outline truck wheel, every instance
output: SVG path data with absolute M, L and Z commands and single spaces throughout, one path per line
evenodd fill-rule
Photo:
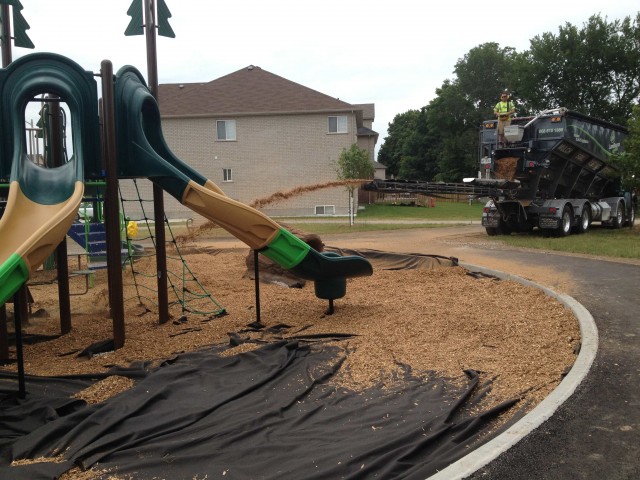
M 626 223 L 626 226 L 630 227 L 628 228 L 633 228 L 633 227 L 635 223 L 635 211 L 633 207 L 630 210 L 629 217 Z
M 625 216 L 624 205 L 621 201 L 618 205 L 616 215 L 613 220 L 612 222 L 612 226 L 614 229 L 618 229 L 622 227 L 625 223 Z
M 512 227 L 501 219 L 496 227 L 486 227 L 487 234 L 490 236 L 503 235 L 510 235 L 512 231 Z
M 556 235 L 560 237 L 568 236 L 571 232 L 572 214 L 570 207 L 566 204 L 563 209 L 560 224 L 556 231 Z
M 588 207 L 584 207 L 580 218 L 578 223 L 575 228 L 575 233 L 585 233 L 588 229 L 591 223 L 591 215 L 590 211 Z

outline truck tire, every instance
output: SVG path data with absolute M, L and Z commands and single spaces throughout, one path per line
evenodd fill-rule
M 625 208 L 624 203 L 620 202 L 617 207 L 616 216 L 613 218 L 612 223 L 612 228 L 617 229 L 621 228 L 625 223 Z
M 591 213 L 588 206 L 585 206 L 582 211 L 578 224 L 574 227 L 574 231 L 579 234 L 584 233 L 589 229 L 591 222 Z
M 500 220 L 496 227 L 486 227 L 487 236 L 505 235 L 509 235 L 512 233 L 512 229 L 510 225 L 505 222 Z
M 572 213 L 571 208 L 567 205 L 565 205 L 562 212 L 560 223 L 558 227 L 555 232 L 557 237 L 563 237 L 567 236 L 571 233 Z
M 632 205 L 632 207 L 630 210 L 628 218 L 626 222 L 626 226 L 627 226 L 632 229 L 635 223 L 635 210 Z

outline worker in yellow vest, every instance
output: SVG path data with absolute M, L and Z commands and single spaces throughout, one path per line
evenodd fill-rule
M 498 142 L 499 146 L 504 145 L 504 127 L 510 125 L 511 121 L 511 117 L 515 114 L 515 103 L 510 98 L 510 96 L 507 91 L 503 91 L 501 95 L 500 100 L 494 107 L 494 113 L 498 119 L 498 123 L 497 127 L 498 131 Z

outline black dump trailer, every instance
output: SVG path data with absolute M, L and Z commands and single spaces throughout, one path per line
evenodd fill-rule
M 529 231 L 536 227 L 559 236 L 585 232 L 595 221 L 617 228 L 634 225 L 636 200 L 633 194 L 622 190 L 620 173 L 611 162 L 612 155 L 623 150 L 623 143 L 628 131 L 620 126 L 565 109 L 547 110 L 534 117 L 514 119 L 511 125 L 505 128 L 505 144 L 497 144 L 497 120 L 483 122 L 481 133 L 481 155 L 479 177 L 473 181 L 478 184 L 494 184 L 498 179 L 519 185 L 512 196 L 505 195 L 494 197 L 485 206 L 482 223 L 489 235 L 508 234 L 514 231 Z
M 515 232 L 527 232 L 537 228 L 549 234 L 561 236 L 588 231 L 593 221 L 616 228 L 634 225 L 637 198 L 634 193 L 622 190 L 621 175 L 611 160 L 615 153 L 623 151 L 623 142 L 628 132 L 624 127 L 561 108 L 542 112 L 534 117 L 515 117 L 505 131 L 505 144 L 498 144 L 497 120 L 486 120 L 480 128 L 480 156 L 478 178 L 465 179 L 465 183 L 445 183 L 416 181 L 376 180 L 363 186 L 364 189 L 390 193 L 411 192 L 435 195 L 451 193 L 465 194 L 478 198 L 489 198 L 483 210 L 482 223 L 489 235 L 508 234 Z

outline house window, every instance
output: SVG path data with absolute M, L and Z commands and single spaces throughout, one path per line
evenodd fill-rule
M 222 141 L 236 141 L 236 120 L 216 120 L 217 140 Z
M 335 215 L 335 205 L 317 205 L 319 206 L 315 206 L 315 214 L 318 215 Z
M 230 168 L 224 168 L 223 171 L 223 182 L 232 182 L 232 169 Z
M 328 116 L 328 133 L 347 133 L 347 116 Z

